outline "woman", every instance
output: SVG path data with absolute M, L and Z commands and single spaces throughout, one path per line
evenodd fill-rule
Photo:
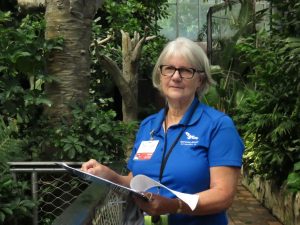
M 231 119 L 225 114 L 207 106 L 199 101 L 213 82 L 210 75 L 208 59 L 202 48 L 192 41 L 185 38 L 177 38 L 166 46 L 158 59 L 153 71 L 153 83 L 160 91 L 167 101 L 166 107 L 156 114 L 150 116 L 141 123 L 136 139 L 131 156 L 128 162 L 128 168 L 131 172 L 126 176 L 122 176 L 93 160 L 88 161 L 82 165 L 82 170 L 104 177 L 128 187 L 132 177 L 138 174 L 143 174 L 160 182 L 171 189 L 181 192 L 199 195 L 199 200 L 195 210 L 191 210 L 186 204 L 165 189 L 153 190 L 151 201 L 147 202 L 135 197 L 135 202 L 143 211 L 152 216 L 163 215 L 168 215 L 169 225 L 223 225 L 227 224 L 226 210 L 232 203 L 235 193 L 242 163 L 242 156 L 244 148 L 242 141 Z M 154 146 L 148 144 L 150 140 L 156 141 Z

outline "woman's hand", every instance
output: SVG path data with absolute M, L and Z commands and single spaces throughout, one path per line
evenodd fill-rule
M 90 160 L 82 164 L 81 169 L 82 171 L 87 172 L 94 175 L 101 177 L 105 179 L 109 179 L 110 180 L 114 176 L 115 172 L 108 167 L 101 164 L 97 161 L 94 159 L 90 159 Z
M 87 172 L 94 175 L 111 181 L 118 184 L 129 187 L 130 180 L 132 179 L 132 173 L 127 174 L 129 175 L 124 176 L 120 175 L 113 170 L 106 166 L 100 163 L 94 159 L 90 159 L 90 160 L 82 164 L 81 169 L 82 171 Z
M 149 215 L 153 216 L 158 215 L 162 215 L 172 213 L 176 213 L 177 210 L 179 206 L 178 203 L 177 199 L 174 199 L 168 198 L 150 193 L 145 193 L 145 194 L 149 199 L 149 201 L 146 201 L 139 197 L 135 196 L 133 196 L 134 200 L 138 207 L 148 214 Z

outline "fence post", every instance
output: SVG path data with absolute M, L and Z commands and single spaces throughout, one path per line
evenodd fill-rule
M 33 225 L 38 225 L 38 207 L 37 205 L 38 199 L 37 195 L 38 191 L 37 174 L 37 172 L 36 171 L 32 171 L 31 176 L 32 196 L 33 202 L 34 200 L 35 205 L 33 209 Z

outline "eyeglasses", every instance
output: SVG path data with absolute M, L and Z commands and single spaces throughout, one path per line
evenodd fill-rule
M 161 73 L 163 76 L 172 77 L 175 73 L 177 71 L 179 72 L 180 78 L 190 79 L 193 78 L 194 74 L 197 72 L 204 72 L 204 71 L 193 69 L 195 68 L 189 68 L 183 67 L 177 68 L 173 66 L 169 65 L 160 65 L 160 69 Z

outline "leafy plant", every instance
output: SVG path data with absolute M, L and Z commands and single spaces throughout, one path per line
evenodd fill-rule
M 210 88 L 209 92 L 205 95 L 203 100 L 208 104 L 218 109 L 219 110 L 229 114 L 234 114 L 235 112 L 234 110 L 236 105 L 240 102 L 244 95 L 243 90 L 246 86 L 241 75 L 230 69 L 227 71 L 219 66 L 211 66 L 211 72 L 212 76 L 216 82 L 216 85 L 214 85 Z
M 112 110 L 104 110 L 104 106 L 93 103 L 88 103 L 84 106 L 76 105 L 72 106 L 72 114 L 73 118 L 72 122 L 62 117 L 61 124 L 55 127 L 43 126 L 41 122 L 39 129 L 35 129 L 35 133 L 27 134 L 30 136 L 34 136 L 35 138 L 31 140 L 30 147 L 33 151 L 33 157 L 42 155 L 41 150 L 44 156 L 52 159 L 62 160 L 85 161 L 90 158 L 94 158 L 105 163 L 112 160 L 120 160 L 125 158 L 126 151 L 129 146 L 132 137 L 136 128 L 136 123 L 126 123 L 115 120 L 116 113 Z M 42 150 L 42 146 L 54 146 L 55 149 Z
M 157 33 L 160 28 L 156 21 L 167 15 L 166 10 L 168 6 L 167 4 L 167 0 L 150 1 L 136 0 L 132 0 L 126 1 L 122 0 L 118 1 L 111 0 L 107 0 L 104 4 L 103 11 L 99 12 L 103 20 L 102 24 L 103 24 L 110 29 L 116 32 L 118 32 L 122 29 L 128 32 L 133 33 L 133 31 L 139 32 L 143 32 L 145 28 L 150 29 L 152 34 L 152 32 Z
M 18 123 L 23 123 L 25 127 L 39 115 L 43 106 L 51 104 L 44 95 L 43 90 L 43 83 L 52 81 L 54 79 L 44 73 L 45 58 L 49 54 L 51 50 L 59 48 L 59 44 L 61 40 L 50 41 L 48 42 L 44 40 L 44 25 L 43 21 L 39 15 L 26 16 L 20 23 L 14 21 L 10 12 L 4 12 L 0 11 L 0 46 L 1 50 L 0 55 L 0 113 L 6 117 L 16 118 Z
M 21 218 L 25 216 L 29 216 L 31 214 L 31 210 L 34 205 L 34 203 L 26 197 L 26 193 L 29 189 L 27 182 L 19 182 L 14 180 L 10 172 L 8 167 L 7 160 L 16 160 L 15 156 L 19 155 L 21 151 L 22 147 L 22 141 L 12 137 L 12 135 L 16 130 L 17 128 L 13 120 L 9 125 L 6 125 L 2 117 L 0 119 L 0 184 L 0 224 L 11 224 L 11 220 L 13 219 L 14 215 L 18 215 L 18 218 Z
M 299 124 L 300 116 L 299 110 L 300 100 L 300 87 L 299 83 L 300 79 L 300 57 L 299 20 L 300 4 L 295 1 L 283 1 L 271 0 L 272 7 L 277 9 L 273 13 L 269 31 L 261 30 L 257 34 L 240 39 L 236 47 L 237 52 L 239 57 L 240 67 L 245 68 L 245 88 L 236 108 L 236 113 L 234 118 L 244 138 L 246 147 L 246 151 L 244 155 L 244 167 L 252 174 L 260 174 L 277 181 L 279 186 L 285 182 L 291 191 L 300 191 L 299 179 L 300 173 L 299 168 L 300 150 L 299 146 L 300 140 L 300 128 Z
M 300 117 L 299 108 L 300 98 L 299 94 L 300 88 L 299 84 L 300 82 L 299 72 L 300 64 L 300 58 L 298 53 L 300 45 L 300 38 L 280 38 L 277 36 L 271 36 L 265 32 L 261 32 L 257 35 L 241 40 L 237 48 L 242 54 L 242 62 L 249 65 L 250 70 L 248 77 L 252 88 L 245 91 L 245 97 L 238 106 L 236 119 L 243 134 L 246 141 L 245 166 L 255 173 L 263 174 L 269 178 L 275 179 L 281 184 L 289 177 L 289 184 L 294 176 L 288 173 L 298 173 L 298 170 L 292 172 L 292 167 L 300 158 L 300 150 L 299 146 L 300 136 L 300 128 L 299 123 Z
M 288 175 L 287 182 L 287 186 L 290 191 L 295 192 L 299 191 L 300 183 L 300 161 L 299 161 L 294 164 L 293 171 Z
M 22 148 L 22 141 L 17 139 L 12 138 L 12 134 L 17 131 L 18 128 L 17 127 L 15 121 L 12 120 L 8 126 L 7 127 L 2 117 L 0 117 L 0 156 L 1 162 L 2 164 L 6 162 L 7 161 L 9 156 L 11 157 L 15 157 L 17 155 L 11 155 L 13 154 L 21 152 Z

